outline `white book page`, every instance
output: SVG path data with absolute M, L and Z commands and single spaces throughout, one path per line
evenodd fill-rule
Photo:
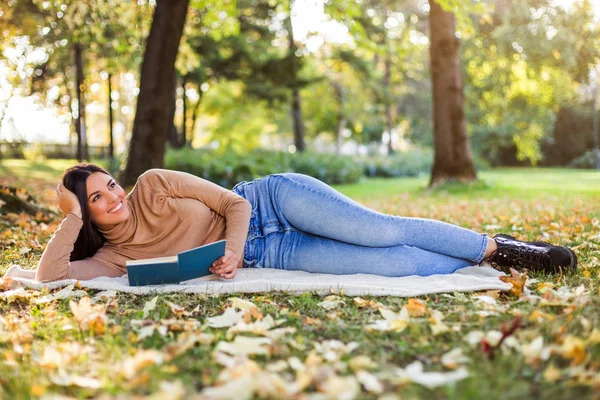
M 126 261 L 126 265 L 129 266 L 144 264 L 152 264 L 168 262 L 177 262 L 177 256 L 171 256 L 167 257 L 163 257 L 147 259 L 133 260 Z

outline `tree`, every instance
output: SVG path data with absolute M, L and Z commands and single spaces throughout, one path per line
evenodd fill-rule
M 121 178 L 125 185 L 132 185 L 142 173 L 151 168 L 159 168 L 163 166 L 166 140 L 172 120 L 170 109 L 175 88 L 175 62 L 190 0 L 158 1 L 154 14 L 147 42 L 141 71 L 140 90 L 126 167 Z
M 459 40 L 456 35 L 454 14 L 443 10 L 435 0 L 429 0 L 430 8 L 429 22 L 430 30 L 430 62 L 433 93 L 434 145 L 435 150 L 434 161 L 429 186 L 436 186 L 451 180 L 466 182 L 475 180 L 477 176 L 472 157 L 469 139 L 467 134 L 463 98 L 463 85 L 461 75 L 459 52 Z

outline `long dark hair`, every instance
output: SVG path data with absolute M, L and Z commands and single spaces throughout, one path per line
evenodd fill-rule
M 64 173 L 61 179 L 65 188 L 74 193 L 78 198 L 81 208 L 83 224 L 76 241 L 70 256 L 70 261 L 75 261 L 84 259 L 84 258 L 93 256 L 102 246 L 106 240 L 91 220 L 88 206 L 86 182 L 88 177 L 93 173 L 100 172 L 110 175 L 106 170 L 94 164 L 81 163 L 67 169 Z

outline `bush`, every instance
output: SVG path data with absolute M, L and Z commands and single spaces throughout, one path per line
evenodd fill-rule
M 380 156 L 363 158 L 362 161 L 365 175 L 371 177 L 414 177 L 430 173 L 433 161 L 433 152 L 429 149 L 414 149 L 409 151 L 400 153 L 396 153 L 390 156 Z
M 568 166 L 574 168 L 590 169 L 594 169 L 596 165 L 595 152 L 600 158 L 600 151 L 593 149 L 595 150 L 590 150 L 586 152 L 580 156 L 572 160 L 568 164 Z
M 165 167 L 171 169 L 187 172 L 211 181 L 225 187 L 233 187 L 237 182 L 250 180 L 273 173 L 292 172 L 307 174 L 330 184 L 352 183 L 358 181 L 363 173 L 361 165 L 354 162 L 351 157 L 327 154 L 299 153 L 294 154 L 281 152 L 261 150 L 254 151 L 243 154 L 230 153 L 221 153 L 213 151 L 192 149 L 168 150 L 165 159 Z

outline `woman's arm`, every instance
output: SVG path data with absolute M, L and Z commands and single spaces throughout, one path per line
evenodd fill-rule
M 70 256 L 83 223 L 81 219 L 77 215 L 69 213 L 54 234 L 41 257 L 35 276 L 35 280 L 43 282 L 47 282 L 65 279 L 78 279 L 85 280 L 94 278 L 100 276 L 120 276 L 124 273 L 118 269 L 100 261 L 97 255 L 78 261 L 70 262 Z
M 247 234 L 251 213 L 251 205 L 247 200 L 231 191 L 209 181 L 187 173 L 176 171 L 160 169 L 151 169 L 143 174 L 150 184 L 163 186 L 172 197 L 191 198 L 201 201 L 215 212 L 225 218 L 226 224 L 225 238 L 227 242 L 227 250 L 234 253 L 240 259 L 243 253 L 243 249 Z

